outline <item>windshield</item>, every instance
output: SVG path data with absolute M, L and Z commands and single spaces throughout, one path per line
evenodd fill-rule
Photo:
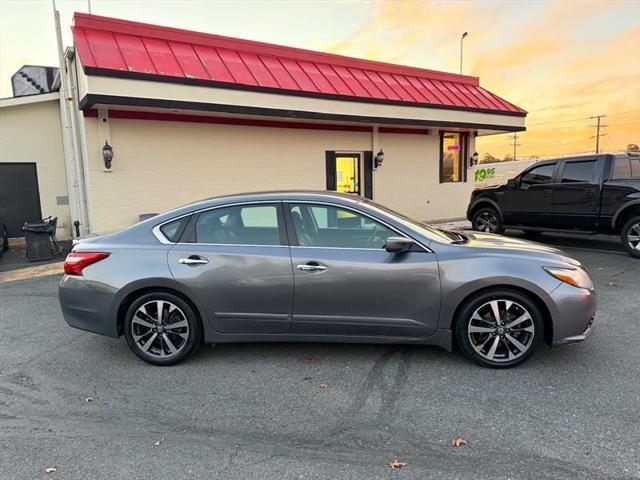
M 392 215 L 397 221 L 410 228 L 417 231 L 429 239 L 444 243 L 453 243 L 459 240 L 457 235 L 446 232 L 432 227 L 422 222 L 420 222 L 398 212 L 383 206 L 367 199 L 362 199 L 363 203 L 366 203 L 368 207 L 388 215 Z

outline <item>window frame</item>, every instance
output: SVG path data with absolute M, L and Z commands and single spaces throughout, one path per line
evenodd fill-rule
M 467 176 L 467 156 L 469 132 L 441 130 L 439 137 L 439 184 L 456 184 L 465 183 L 468 181 Z M 446 134 L 460 134 L 460 156 L 461 180 L 457 181 L 444 181 L 444 138 Z
M 172 218 L 155 226 L 152 230 L 153 233 L 160 242 L 164 244 L 177 245 L 199 245 L 240 247 L 285 248 L 289 247 L 286 224 L 284 216 L 284 209 L 282 200 L 258 200 L 254 201 L 237 202 L 219 205 L 212 207 L 205 208 Z M 278 245 L 227 243 L 208 243 L 192 241 L 184 241 L 191 235 L 195 235 L 195 225 L 200 215 L 204 214 L 210 211 L 225 208 L 247 206 L 265 206 L 270 205 L 276 207 L 279 241 Z M 178 241 L 174 242 L 169 241 L 162 233 L 161 229 L 163 226 L 186 216 L 191 216 Z
M 372 215 L 352 207 L 345 205 L 329 202 L 306 200 L 285 200 L 282 204 L 290 247 L 313 249 L 347 250 L 370 251 L 386 251 L 380 248 L 360 247 L 339 247 L 317 246 L 308 246 L 300 245 L 297 236 L 291 215 L 291 208 L 295 205 L 304 204 L 313 206 L 330 207 L 347 210 L 359 215 L 366 217 L 373 221 L 382 225 L 397 234 L 398 237 L 413 240 L 415 249 L 409 251 L 417 251 L 433 253 L 431 249 L 387 222 Z

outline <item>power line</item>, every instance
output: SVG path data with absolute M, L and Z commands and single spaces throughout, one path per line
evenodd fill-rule
M 526 125 L 528 126 L 551 125 L 551 124 L 564 123 L 574 122 L 587 120 L 593 117 L 581 117 L 579 118 L 567 119 L 554 121 L 544 122 L 540 122 Z M 638 109 L 634 109 L 620 112 L 616 112 L 607 114 L 609 116 L 614 116 L 621 115 L 634 112 L 640 112 L 640 108 Z

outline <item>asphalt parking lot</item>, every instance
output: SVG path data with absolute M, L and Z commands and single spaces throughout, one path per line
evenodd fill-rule
M 128 351 L 125 342 L 69 329 L 62 319 L 56 298 L 57 276 L 0 284 L 0 479 L 173 479 L 177 478 L 238 479 L 595 479 L 640 478 L 640 347 L 640 262 L 612 248 L 592 251 L 570 242 L 565 251 L 583 261 L 594 278 L 599 293 L 599 312 L 592 337 L 585 343 L 553 350 L 544 345 L 533 359 L 516 369 L 501 371 L 479 368 L 457 355 L 431 347 L 316 344 L 240 344 L 201 348 L 194 357 L 175 367 L 159 368 L 144 364 Z M 470 443 L 453 449 L 450 441 L 461 435 Z M 407 465 L 393 471 L 387 463 L 395 458 Z

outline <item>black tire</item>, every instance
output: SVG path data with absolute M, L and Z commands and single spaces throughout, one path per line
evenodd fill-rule
M 127 342 L 133 353 L 146 362 L 160 366 L 167 366 L 177 364 L 195 351 L 202 341 L 202 325 L 198 316 L 192 307 L 180 297 L 174 294 L 166 292 L 151 292 L 141 296 L 132 303 L 127 310 L 124 325 L 124 331 Z M 164 302 L 161 317 L 167 322 L 160 325 L 156 323 L 157 315 L 146 309 L 146 305 L 152 306 L 154 302 Z M 138 323 L 138 318 L 155 325 L 156 330 L 142 326 Z M 170 353 L 164 357 L 160 355 L 169 351 L 169 342 L 174 349 L 179 345 L 178 351 L 174 354 Z M 146 318 L 138 315 L 134 321 L 134 317 L 140 308 L 150 313 Z M 172 325 L 182 322 L 186 319 L 186 327 L 168 329 Z M 142 343 L 146 343 L 151 337 L 155 337 L 145 353 Z M 136 340 L 134 331 L 141 334 Z M 171 311 L 171 304 L 177 308 Z M 145 329 L 150 331 L 143 335 Z M 170 340 L 165 340 L 168 336 Z
M 630 239 L 640 236 L 640 216 L 636 216 L 629 219 L 622 228 L 620 237 L 622 246 L 632 257 L 640 258 L 640 243 L 636 243 Z M 639 235 L 633 235 L 637 233 Z
M 486 233 L 499 234 L 503 234 L 505 230 L 499 213 L 494 207 L 482 207 L 473 213 L 471 220 L 473 230 Z
M 9 248 L 8 233 L 5 225 L 3 225 L 1 230 L 0 231 L 0 251 L 3 252 L 8 251 Z
M 460 309 L 454 324 L 455 336 L 458 345 L 466 357 L 484 367 L 495 368 L 509 368 L 520 364 L 533 355 L 543 341 L 544 335 L 544 323 L 541 311 L 530 297 L 518 291 L 505 288 L 498 288 L 479 293 L 466 300 Z M 494 328 L 490 321 L 482 319 L 480 323 L 493 331 L 489 333 L 477 333 L 469 334 L 469 330 L 472 320 L 476 323 L 471 328 L 477 327 L 478 318 L 472 319 L 477 312 L 485 312 L 486 304 L 494 300 L 498 302 L 499 315 L 507 325 L 523 315 L 522 308 L 528 313 L 529 319 L 509 329 L 498 325 Z M 509 338 L 514 339 L 527 347 L 524 353 L 520 353 L 515 344 L 510 342 Z M 491 347 L 495 341 L 497 346 L 494 350 L 495 360 L 489 360 L 486 355 L 491 353 Z M 481 344 L 486 346 L 479 348 L 484 354 L 479 353 L 474 347 L 471 339 L 472 335 L 476 344 L 476 348 Z M 507 305 L 506 301 L 513 302 L 505 318 L 504 312 Z M 480 317 L 491 319 L 490 311 L 489 315 L 480 313 Z M 498 334 L 497 329 L 502 327 L 502 333 Z M 516 358 L 510 359 L 513 354 Z M 525 331 L 530 328 L 532 332 Z

